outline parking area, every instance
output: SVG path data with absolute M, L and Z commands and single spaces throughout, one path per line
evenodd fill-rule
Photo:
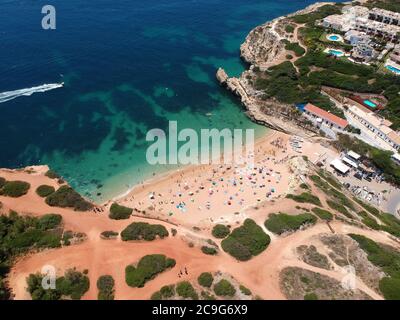
M 384 211 L 389 212 L 393 214 L 400 215 L 400 190 L 385 182 L 382 173 L 378 170 L 372 167 L 366 167 L 361 161 L 357 163 L 357 168 L 349 165 L 346 174 L 340 172 L 330 165 L 331 163 L 345 158 L 346 154 L 341 154 L 339 158 L 327 154 L 319 160 L 323 168 L 334 175 L 343 185 L 347 189 L 356 197 L 364 201 L 365 202 L 378 207 Z

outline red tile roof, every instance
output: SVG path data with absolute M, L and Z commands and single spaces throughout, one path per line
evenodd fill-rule
M 305 106 L 305 108 L 304 109 L 309 112 L 321 118 L 337 125 L 343 128 L 344 128 L 349 124 L 346 120 L 332 114 L 328 112 L 309 103 Z

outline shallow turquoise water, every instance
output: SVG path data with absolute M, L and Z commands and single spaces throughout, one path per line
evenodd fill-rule
M 265 21 L 302 8 L 317 1 L 310 0 L 275 1 L 241 0 L 233 1 L 213 0 L 141 0 L 51 1 L 57 11 L 57 31 L 46 31 L 40 28 L 42 1 L 20 0 L 2 0 L 0 14 L 0 92 L 34 87 L 46 83 L 65 82 L 64 88 L 15 99 L 0 104 L 0 167 L 17 167 L 35 164 L 48 164 L 62 175 L 81 193 L 100 202 L 119 194 L 131 186 L 153 175 L 172 168 L 166 166 L 150 167 L 145 160 L 145 152 L 149 144 L 145 140 L 145 133 L 152 128 L 167 129 L 168 120 L 177 120 L 180 128 L 232 128 L 255 128 L 259 135 L 264 129 L 252 123 L 245 117 L 237 100 L 219 86 L 215 79 L 216 68 L 223 66 L 231 77 L 239 75 L 246 67 L 239 58 L 239 47 L 250 30 Z

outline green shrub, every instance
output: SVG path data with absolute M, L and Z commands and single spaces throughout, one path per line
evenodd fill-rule
M 239 288 L 241 292 L 245 295 L 250 296 L 252 294 L 251 290 L 246 287 L 242 285 L 240 285 Z
M 153 300 L 162 300 L 162 294 L 158 291 L 157 291 L 152 294 L 150 299 Z
M 210 294 L 210 293 L 206 291 L 202 291 L 201 293 L 201 297 L 205 300 L 216 300 L 215 296 Z
M 5 279 L 16 257 L 35 250 L 47 248 L 61 247 L 61 235 L 53 229 L 59 226 L 61 222 L 61 217 L 57 215 L 45 215 L 39 218 L 35 217 L 18 215 L 18 213 L 11 211 L 8 216 L 7 214 L 0 215 L 0 300 L 10 299 L 10 291 Z
M 380 225 L 381 229 L 397 237 L 400 237 L 400 220 L 395 217 L 394 215 L 388 213 L 384 213 L 379 216 L 379 217 L 381 221 L 385 225 Z
M 347 217 L 347 218 L 352 219 L 353 219 L 353 217 L 349 211 L 342 205 L 336 202 L 331 200 L 327 200 L 327 203 L 329 207 L 341 213 Z
M 290 215 L 283 213 L 277 214 L 270 214 L 268 218 L 265 222 L 265 227 L 272 232 L 277 234 L 281 234 L 287 232 L 296 231 L 301 227 L 306 224 L 316 224 L 317 219 L 314 215 L 307 213 L 296 215 Z
M 285 31 L 288 33 L 293 33 L 295 29 L 293 25 L 287 24 L 285 27 Z
M 297 195 L 290 194 L 286 196 L 286 198 L 291 199 L 297 202 L 304 203 L 310 203 L 315 205 L 320 206 L 322 205 L 318 197 L 315 196 L 307 192 L 304 192 L 303 194 Z
M 198 295 L 196 291 L 189 281 L 184 281 L 179 283 L 178 283 L 176 287 L 176 291 L 178 294 L 180 296 L 186 299 L 198 300 Z
M 388 275 L 395 278 L 400 278 L 400 253 L 389 247 L 383 246 L 368 238 L 361 235 L 351 234 L 348 235 L 356 241 L 357 241 L 361 249 L 363 249 L 368 255 L 368 260 L 372 262 L 375 265 L 379 267 Z
M 318 300 L 318 297 L 316 293 L 312 292 L 313 293 L 308 293 L 304 296 L 304 300 Z
M 198 278 L 198 283 L 202 286 L 208 288 L 210 288 L 212 284 L 214 279 L 211 273 L 209 272 L 203 272 Z
M 103 275 L 102 277 L 101 275 L 97 281 L 97 287 L 99 291 L 98 294 L 98 300 L 114 300 L 115 288 L 114 290 L 115 282 L 112 276 L 108 275 Z
M 43 275 L 39 274 L 30 274 L 28 278 L 27 279 L 27 291 L 30 293 L 32 300 L 60 300 L 62 295 L 62 294 L 58 288 L 45 290 L 42 286 Z
M 41 185 L 36 189 L 36 193 L 41 197 L 46 197 L 55 192 L 55 188 L 51 186 L 47 185 Z
M 118 237 L 119 233 L 114 231 L 104 231 L 101 233 L 101 237 L 108 239 L 112 239 Z
M 224 251 L 225 251 L 240 261 L 244 261 L 248 260 L 264 251 L 270 243 L 270 237 L 263 231 L 261 227 L 257 225 L 254 221 L 250 219 L 246 219 L 241 227 L 236 228 L 232 232 L 227 238 L 222 241 L 221 245 Z
M 62 221 L 62 216 L 58 214 L 46 214 L 42 216 L 38 219 L 39 228 L 43 230 L 48 230 L 53 229 L 59 227 Z
M 380 211 L 376 208 L 366 203 L 359 199 L 354 197 L 353 200 L 355 201 L 362 207 L 367 211 L 375 216 L 379 216 L 380 215 Z
M 58 278 L 56 282 L 56 288 L 65 296 L 70 296 L 74 300 L 78 300 L 88 291 L 89 287 L 89 278 L 83 273 L 77 271 L 73 269 L 68 269 L 65 273 L 64 277 Z
M 113 203 L 110 208 L 110 212 L 109 217 L 111 219 L 120 220 L 125 219 L 129 219 L 132 213 L 133 209 L 123 206 L 116 204 L 118 203 Z
M 61 176 L 56 173 L 56 172 L 50 169 L 51 170 L 49 170 L 45 173 L 45 177 L 46 176 L 51 179 L 61 179 Z
M 379 288 L 383 295 L 386 300 L 400 300 L 400 279 L 398 278 L 393 278 L 385 277 L 380 280 L 379 284 Z
M 291 51 L 293 51 L 297 57 L 300 57 L 304 55 L 305 53 L 305 49 L 299 45 L 299 43 L 295 42 L 297 43 L 290 43 L 286 44 L 285 49 Z
M 49 289 L 47 290 L 43 289 L 42 284 L 43 275 L 39 274 L 30 274 L 27 280 L 27 290 L 30 294 L 33 300 L 59 300 L 64 297 L 68 297 L 74 300 L 78 300 L 88 291 L 89 287 L 89 278 L 83 273 L 79 272 L 74 269 L 70 269 L 65 272 L 64 276 L 56 279 L 56 289 Z
M 300 188 L 305 190 L 309 190 L 310 189 L 308 185 L 306 183 L 302 183 L 301 185 L 300 183 Z
M 174 259 L 167 258 L 165 255 L 159 254 L 154 254 L 152 255 L 147 255 L 141 258 L 137 266 L 135 267 L 131 265 L 127 266 L 125 270 L 126 276 L 126 282 L 129 286 L 134 287 L 143 287 L 147 281 L 151 280 L 158 274 L 166 270 L 175 266 L 176 262 Z
M 362 217 L 362 221 L 366 226 L 371 228 L 375 230 L 380 230 L 380 226 L 375 219 L 368 215 L 368 213 L 364 211 L 362 211 L 357 214 Z
M 56 207 L 67 208 L 72 208 L 76 211 L 87 211 L 93 208 L 93 205 L 87 201 L 69 186 L 61 186 L 58 190 L 46 197 L 46 202 L 49 206 Z
M 167 286 L 163 286 L 160 290 L 160 292 L 163 298 L 170 298 L 174 296 L 175 294 L 175 289 L 174 285 L 165 285 Z
M 217 254 L 217 250 L 215 248 L 206 246 L 202 246 L 201 249 L 201 250 L 204 254 L 211 255 L 215 255 Z
M 336 4 L 334 5 L 327 4 L 322 6 L 316 10 L 310 13 L 303 14 L 292 16 L 292 20 L 300 24 L 308 23 L 308 24 L 312 25 L 318 20 L 320 20 L 330 15 L 337 14 L 341 14 L 341 6 Z
M 6 181 L 2 188 L 0 190 L 0 195 L 17 198 L 22 196 L 26 194 L 30 188 L 30 184 L 26 182 L 22 181 Z
M 236 290 L 233 286 L 228 280 L 224 279 L 223 279 L 214 285 L 214 291 L 217 296 L 230 297 L 234 296 L 236 292 Z
M 218 224 L 214 226 L 212 230 L 212 234 L 215 238 L 222 239 L 229 235 L 230 231 L 229 227 L 221 224 Z
M 155 225 L 143 222 L 134 222 L 125 228 L 121 233 L 121 237 L 123 241 L 136 240 L 142 240 L 151 241 L 155 240 L 157 236 L 162 239 L 165 237 L 168 237 L 169 234 L 166 228 L 162 225 L 155 224 Z
M 0 189 L 5 185 L 6 181 L 6 179 L 2 177 L 0 177 Z
M 327 221 L 331 221 L 333 219 L 333 215 L 328 211 L 317 207 L 314 207 L 311 211 L 315 214 L 320 218 Z

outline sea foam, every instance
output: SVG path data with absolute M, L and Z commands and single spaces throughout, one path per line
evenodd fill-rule
M 0 93 L 0 103 L 3 103 L 10 100 L 23 96 L 30 96 L 35 93 L 37 93 L 44 92 L 63 87 L 64 83 L 56 83 L 52 84 L 45 84 L 38 86 L 35 87 L 22 89 Z

